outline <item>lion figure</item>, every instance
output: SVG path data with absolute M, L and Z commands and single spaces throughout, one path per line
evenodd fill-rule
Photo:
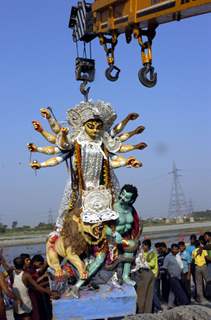
M 90 245 L 97 245 L 101 243 L 106 240 L 105 226 L 102 224 L 92 224 L 84 223 L 81 219 L 80 215 L 82 209 L 76 208 L 66 213 L 63 228 L 59 236 L 49 237 L 46 244 L 46 255 L 48 264 L 54 271 L 56 277 L 63 277 L 63 271 L 61 267 L 59 257 L 65 258 L 77 269 L 80 279 L 87 279 L 89 275 L 88 274 L 85 264 L 80 257 L 83 254 L 87 251 Z

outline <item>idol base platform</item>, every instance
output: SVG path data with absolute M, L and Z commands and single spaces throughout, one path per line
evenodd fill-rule
M 85 289 L 80 291 L 80 299 L 72 298 L 68 297 L 53 301 L 53 320 L 92 320 L 114 318 L 119 317 L 123 317 L 127 315 L 134 315 L 136 312 L 136 293 L 134 287 L 123 284 L 120 288 L 112 287 L 108 285 L 101 285 L 99 290 L 89 290 Z

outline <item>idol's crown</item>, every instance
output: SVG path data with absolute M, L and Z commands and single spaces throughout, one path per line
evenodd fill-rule
M 88 120 L 97 119 L 101 120 L 103 122 L 105 130 L 109 130 L 116 119 L 117 117 L 116 113 L 113 111 L 112 106 L 108 103 L 101 101 L 94 102 L 91 100 L 87 101 L 89 102 L 80 102 L 80 104 L 75 106 L 74 108 L 68 110 L 67 113 L 67 120 L 70 126 L 71 126 L 76 130 L 80 129 Z

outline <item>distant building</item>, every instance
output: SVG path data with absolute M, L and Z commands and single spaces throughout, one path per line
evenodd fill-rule
M 184 223 L 184 218 L 180 216 L 179 216 L 177 217 L 176 218 L 176 224 L 180 224 Z

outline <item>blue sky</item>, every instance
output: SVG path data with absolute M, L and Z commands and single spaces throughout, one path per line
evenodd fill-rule
M 210 13 L 208 14 L 160 26 L 153 44 L 153 63 L 158 73 L 158 85 L 151 90 L 141 86 L 137 78 L 137 73 L 141 65 L 139 48 L 135 40 L 129 46 L 121 36 L 116 52 L 116 63 L 122 70 L 119 81 L 115 83 L 108 82 L 103 75 L 106 64 L 105 54 L 96 40 L 93 44 L 93 55 L 96 59 L 97 71 L 95 81 L 92 85 L 90 97 L 111 102 L 118 114 L 119 120 L 132 111 L 140 113 L 140 119 L 130 124 L 128 130 L 142 124 L 147 128 L 139 138 L 133 138 L 133 142 L 146 141 L 149 147 L 143 151 L 135 153 L 145 166 L 140 169 L 121 169 L 116 172 L 122 184 L 126 182 L 135 184 L 139 189 L 140 196 L 135 205 L 142 216 L 167 216 L 172 179 L 168 174 L 172 167 L 173 159 L 179 168 L 183 169 L 181 181 L 187 200 L 192 199 L 195 210 L 211 208 L 210 186 L 211 182 L 211 153 L 210 149 L 211 129 L 211 100 L 210 77 L 211 65 L 210 61 L 211 51 L 210 35 L 211 25 Z M 28 166 L 29 156 L 26 147 L 26 142 L 34 142 L 40 145 L 45 145 L 45 141 L 33 130 L 31 122 L 34 118 L 45 123 L 38 113 L 41 107 L 51 105 L 58 119 L 64 120 L 66 110 L 83 99 L 79 91 L 79 86 L 74 77 L 74 64 L 76 51 L 71 39 L 71 31 L 67 28 L 70 8 L 74 2 L 61 0 L 14 1 L 8 0 L 1 3 L 0 34 L 0 50 L 1 54 L 0 65 L 0 103 L 2 123 L 0 128 L 1 134 L 0 187 L 1 198 L 0 207 L 0 217 L 2 222 L 10 224 L 12 220 L 18 220 L 20 224 L 35 224 L 41 221 L 46 221 L 49 209 L 56 215 L 67 176 L 65 165 L 54 168 L 42 169 L 36 176 Z M 34 159 L 44 159 L 39 155 L 34 155 Z

